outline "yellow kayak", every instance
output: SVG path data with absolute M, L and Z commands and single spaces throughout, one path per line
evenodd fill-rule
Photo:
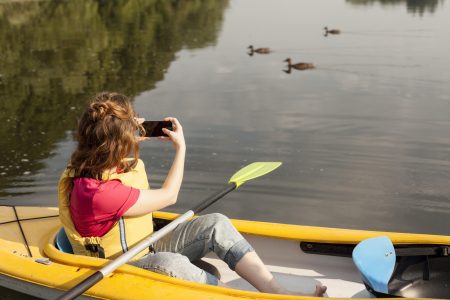
M 373 297 L 366 287 L 358 270 L 352 260 L 351 253 L 356 244 L 369 238 L 387 236 L 400 251 L 407 249 L 405 256 L 417 258 L 426 257 L 410 267 L 420 274 L 406 279 L 392 279 L 408 282 L 400 288 L 404 296 L 410 299 L 425 298 L 450 298 L 449 261 L 445 251 L 450 243 L 450 236 L 366 231 L 292 225 L 239 220 L 231 220 L 237 228 L 246 237 L 278 280 L 290 290 L 310 293 L 316 284 L 320 283 L 328 287 L 327 296 L 332 299 L 343 298 L 353 298 L 360 299 Z M 55 237 L 61 226 L 58 216 L 58 209 L 50 207 L 26 207 L 0 206 L 0 286 L 45 299 L 53 299 L 64 291 L 71 288 L 109 262 L 108 260 L 63 253 L 55 247 Z M 217 268 L 221 279 L 228 287 L 219 287 L 200 284 L 169 277 L 127 265 L 121 267 L 87 291 L 80 299 L 100 298 L 105 299 L 294 299 L 319 299 L 311 296 L 291 296 L 259 293 L 214 256 L 208 256 L 203 260 Z M 176 218 L 178 214 L 155 212 L 154 217 L 157 224 L 164 224 Z

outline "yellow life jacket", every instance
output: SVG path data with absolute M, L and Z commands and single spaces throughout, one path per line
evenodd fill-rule
M 70 171 L 66 169 L 61 176 L 58 187 L 59 216 L 71 245 L 75 254 L 105 258 L 114 258 L 126 252 L 136 244 L 153 232 L 152 213 L 137 217 L 121 217 L 117 223 L 102 237 L 82 237 L 76 230 L 72 220 L 69 207 L 70 205 L 70 189 L 67 185 L 71 183 L 70 177 L 73 177 Z M 136 167 L 129 172 L 117 174 L 103 174 L 103 180 L 108 180 L 119 179 L 124 185 L 133 187 L 139 189 L 148 189 L 149 186 L 143 161 L 139 159 Z M 137 259 L 149 252 L 146 249 L 133 258 L 133 260 Z

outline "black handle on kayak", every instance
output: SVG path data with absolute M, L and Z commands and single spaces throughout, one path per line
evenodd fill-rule
M 87 290 L 98 282 L 103 279 L 104 275 L 99 271 L 96 271 L 96 272 L 74 287 L 66 292 L 64 294 L 54 300 L 71 300 L 81 295 Z

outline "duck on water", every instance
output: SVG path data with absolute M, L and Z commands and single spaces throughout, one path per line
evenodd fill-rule
M 328 28 L 326 25 L 324 28 L 325 31 L 324 36 L 327 36 L 328 34 L 332 34 L 336 35 L 341 33 L 342 32 L 338 29 L 328 29 Z
M 292 61 L 290 57 L 283 61 L 288 63 L 287 68 L 288 66 L 288 70 L 287 71 L 285 70 L 286 73 L 290 73 L 291 69 L 301 70 L 314 69 L 315 67 L 313 63 L 300 62 L 298 63 L 292 63 Z
M 255 49 L 252 44 L 247 48 L 249 49 L 249 53 L 248 53 L 251 57 L 254 53 L 263 54 L 267 54 L 271 53 L 271 49 L 266 47 L 258 48 Z

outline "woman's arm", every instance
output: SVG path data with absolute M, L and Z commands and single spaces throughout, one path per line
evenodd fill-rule
M 173 125 L 173 131 L 166 129 L 162 129 L 169 137 L 158 137 L 162 140 L 171 140 L 176 150 L 176 154 L 171 167 L 165 180 L 161 188 L 152 190 L 140 190 L 140 194 L 135 204 L 125 212 L 124 216 L 137 216 L 152 212 L 176 203 L 183 178 L 185 157 L 186 148 L 182 126 L 176 118 L 166 118 L 165 121 L 171 121 Z

